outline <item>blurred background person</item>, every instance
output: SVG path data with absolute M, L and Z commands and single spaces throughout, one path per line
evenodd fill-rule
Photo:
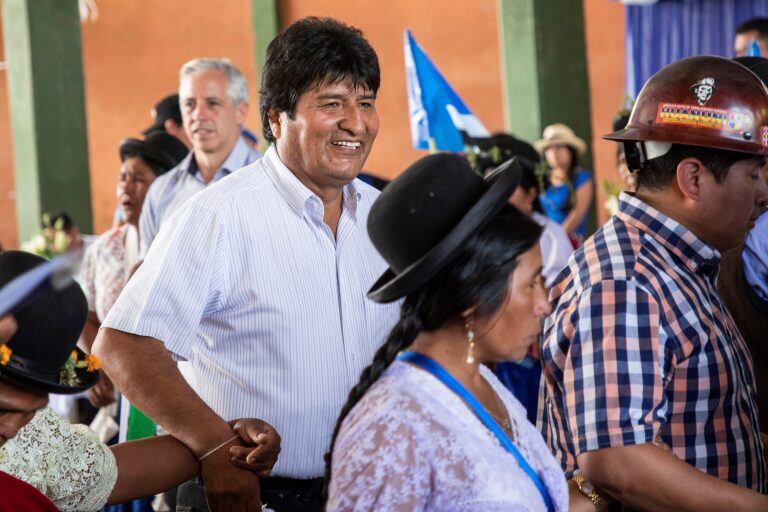
M 751 56 L 759 56 L 768 57 L 768 18 L 762 17 L 750 19 L 746 21 L 737 27 L 734 42 L 734 54 L 736 57 Z M 752 48 L 754 42 L 759 50 L 759 55 L 752 54 Z
M 157 102 L 151 111 L 151 113 L 154 123 L 142 131 L 143 135 L 148 136 L 154 132 L 165 132 L 179 139 L 188 149 L 192 150 L 192 145 L 185 131 L 182 120 L 182 116 L 179 104 L 179 97 L 177 93 L 174 93 Z
M 547 126 L 543 132 L 543 138 L 535 142 L 534 146 L 544 157 L 549 169 L 546 175 L 539 201 L 545 214 L 551 219 L 562 225 L 576 247 L 586 238 L 586 227 L 587 217 L 593 196 L 593 183 L 591 173 L 578 165 L 578 159 L 586 150 L 586 143 L 574 134 L 568 126 L 559 123 Z

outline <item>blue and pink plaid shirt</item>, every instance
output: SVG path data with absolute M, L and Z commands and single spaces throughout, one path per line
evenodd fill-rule
M 715 288 L 720 254 L 684 227 L 630 194 L 621 194 L 619 212 L 575 253 L 550 292 L 554 312 L 545 321 L 542 357 L 544 375 L 538 422 L 547 442 L 560 461 L 569 479 L 577 466 L 575 455 L 591 450 L 647 443 L 659 439 L 667 444 L 679 458 L 706 473 L 742 486 L 765 492 L 765 473 L 750 353 Z

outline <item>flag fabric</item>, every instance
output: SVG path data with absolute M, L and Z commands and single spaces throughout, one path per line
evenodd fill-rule
M 417 149 L 435 149 L 458 152 L 464 151 L 466 145 L 473 145 L 473 139 L 489 137 L 489 132 L 471 111 L 444 78 L 414 39 L 409 29 L 404 32 L 404 45 L 406 76 L 411 130 L 413 146 Z

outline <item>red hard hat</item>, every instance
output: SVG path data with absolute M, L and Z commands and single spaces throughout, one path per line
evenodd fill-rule
M 608 140 L 629 142 L 652 141 L 707 147 L 759 155 L 768 155 L 768 90 L 759 78 L 747 68 L 731 60 L 713 56 L 699 56 L 682 59 L 666 66 L 648 80 L 638 96 L 626 128 L 604 136 Z

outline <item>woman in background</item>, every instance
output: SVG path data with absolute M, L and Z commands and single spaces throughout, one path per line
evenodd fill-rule
M 586 237 L 586 220 L 593 196 L 593 181 L 590 172 L 578 166 L 578 158 L 586 151 L 586 145 L 583 140 L 576 136 L 570 128 L 563 124 L 553 124 L 545 128 L 542 139 L 534 143 L 535 148 L 543 155 L 550 169 L 547 175 L 539 200 L 545 214 L 550 218 L 562 225 L 577 247 Z

